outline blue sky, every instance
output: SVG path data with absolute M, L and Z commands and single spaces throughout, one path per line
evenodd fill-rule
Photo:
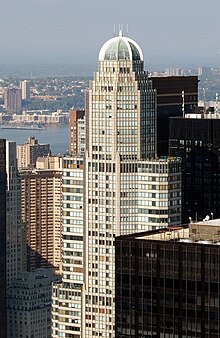
M 145 69 L 170 66 L 185 66 L 220 65 L 220 47 L 219 43 L 220 21 L 219 17 L 220 9 L 220 0 L 187 0 L 183 1 L 177 0 L 79 0 L 0 0 L 0 23 L 1 41 L 0 64 L 13 63 L 82 63 L 96 64 L 99 50 L 103 43 L 109 38 L 113 36 L 115 23 L 117 28 L 120 23 L 124 25 L 126 34 L 126 25 L 129 25 L 129 36 L 138 42 L 144 53 Z

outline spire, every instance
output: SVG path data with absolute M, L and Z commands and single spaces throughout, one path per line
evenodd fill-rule
M 123 37 L 123 33 L 121 28 L 119 31 L 119 37 Z

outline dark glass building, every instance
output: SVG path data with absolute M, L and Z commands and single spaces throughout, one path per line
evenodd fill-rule
M 185 112 L 194 112 L 198 104 L 198 76 L 168 76 L 164 77 L 153 77 L 149 79 L 151 79 L 153 88 L 157 90 L 157 150 L 158 156 L 168 155 L 169 124 L 169 117 L 175 117 L 183 115 L 183 100 L 184 102 L 184 108 Z M 184 99 L 183 96 L 183 91 L 184 93 Z
M 196 337 L 207 338 L 220 338 L 220 312 L 219 308 L 220 296 L 220 219 L 176 227 L 171 227 L 143 233 L 118 237 L 115 242 L 116 250 L 116 306 L 115 310 L 116 316 L 116 338 L 128 338 L 172 337 L 192 338 Z
M 169 152 L 170 156 L 177 156 L 182 157 L 182 219 L 183 223 L 188 222 L 190 216 L 194 220 L 201 220 L 207 215 L 212 215 L 216 218 L 220 217 L 220 135 L 220 119 L 216 118 L 214 114 L 199 115 L 200 118 L 170 118 L 170 125 L 169 132 L 170 136 L 169 143 Z
M 0 334 L 1 338 L 6 338 L 6 322 L 7 324 L 6 317 L 6 182 L 6 142 L 4 139 L 0 139 Z

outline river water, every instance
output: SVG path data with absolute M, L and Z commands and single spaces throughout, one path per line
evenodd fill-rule
M 9 129 L 0 129 L 0 140 L 1 138 L 14 141 L 18 144 L 22 144 L 26 141 L 29 136 L 35 136 L 36 139 L 38 139 L 39 143 L 49 143 L 51 147 L 52 154 L 55 155 L 59 153 L 62 154 L 66 153 L 67 150 L 69 150 L 69 126 L 66 126 L 62 127 L 48 127 L 43 130 L 31 130 Z

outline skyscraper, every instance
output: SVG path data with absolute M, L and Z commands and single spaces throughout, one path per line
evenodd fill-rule
M 184 117 L 170 118 L 170 129 L 169 150 L 170 156 L 180 156 L 182 160 L 182 218 L 183 222 L 188 222 L 190 217 L 194 220 L 200 220 L 204 219 L 206 215 L 212 215 L 216 218 L 220 218 L 220 178 L 219 174 L 220 160 L 220 115 L 215 113 L 203 114 L 188 114 Z
M 63 208 L 63 212 L 62 255 L 62 270 L 63 274 L 61 283 L 54 285 L 53 290 L 52 319 L 52 337 L 58 337 L 63 334 L 67 337 L 70 336 L 81 337 L 82 290 L 83 286 L 83 234 L 84 230 L 83 223 L 83 195 L 84 175 L 83 171 L 84 167 L 82 158 L 69 156 L 64 158 L 63 167 L 63 186 L 62 190 Z
M 168 148 L 169 148 L 168 142 L 169 138 L 169 117 L 179 117 L 183 116 L 184 112 L 190 113 L 194 112 L 198 106 L 198 76 L 166 76 L 164 77 L 151 77 L 152 84 L 157 93 L 157 152 L 158 156 L 164 156 L 169 154 Z
M 0 330 L 2 338 L 7 338 L 6 331 L 6 322 L 7 324 L 6 315 L 6 189 L 7 185 L 6 174 L 6 140 L 0 138 L 0 244 L 1 242 L 0 249 Z
M 16 278 L 18 274 L 22 269 L 22 235 L 21 212 L 21 192 L 20 177 L 18 174 L 17 164 L 16 149 L 16 142 L 6 140 L 6 163 L 7 185 L 7 199 L 6 203 L 7 209 L 6 225 L 7 231 L 6 230 L 7 236 L 7 286 Z
M 115 316 L 114 307 L 114 268 L 115 264 L 114 249 L 114 239 L 117 235 L 153 229 L 162 226 L 175 223 L 180 224 L 181 200 L 180 190 L 181 186 L 180 169 L 182 164 L 180 159 L 156 158 L 156 116 L 155 93 L 144 69 L 143 54 L 138 44 L 130 38 L 124 37 L 120 33 L 118 37 L 108 40 L 101 49 L 99 55 L 99 68 L 86 93 L 86 152 L 81 174 L 77 177 L 78 163 L 74 166 L 69 163 L 69 184 L 80 185 L 74 190 L 69 187 L 71 198 L 72 203 L 65 202 L 69 210 L 64 211 L 64 215 L 79 217 L 82 222 L 78 228 L 74 222 L 63 226 L 63 282 L 59 287 L 55 286 L 53 293 L 53 337 L 63 336 L 68 337 L 114 337 L 114 320 Z M 78 266 L 80 259 L 76 260 L 78 253 L 83 254 L 83 267 Z M 78 200 L 77 191 L 82 192 L 83 200 Z M 74 319 L 70 314 L 74 311 Z M 168 204 L 169 196 L 172 200 Z

